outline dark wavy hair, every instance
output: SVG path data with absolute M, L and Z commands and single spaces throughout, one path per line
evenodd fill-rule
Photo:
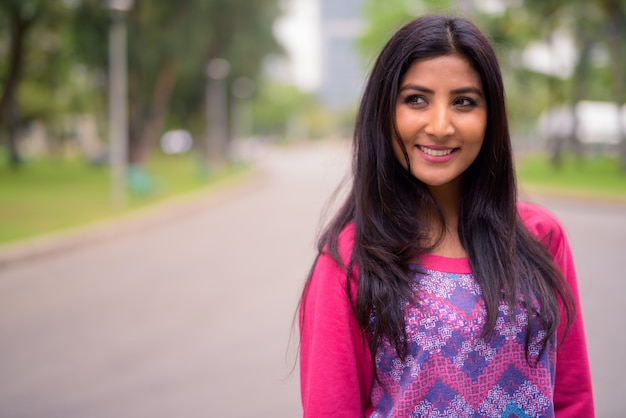
M 425 215 L 436 213 L 443 226 L 444 218 L 427 187 L 402 166 L 393 152 L 392 141 L 396 140 L 402 148 L 408 166 L 408 155 L 397 135 L 395 112 L 399 83 L 414 60 L 453 54 L 462 55 L 480 76 L 487 104 L 488 114 L 484 141 L 478 156 L 464 174 L 459 214 L 458 233 L 469 260 L 475 278 L 482 288 L 487 314 L 483 337 L 491 336 L 495 328 L 499 304 L 504 298 L 510 307 L 516 307 L 519 296 L 524 298 L 528 315 L 537 316 L 546 333 L 541 343 L 543 348 L 555 332 L 560 320 L 559 297 L 564 302 L 567 326 L 573 321 L 574 307 L 568 285 L 553 262 L 547 249 L 527 230 L 516 210 L 517 190 L 501 72 L 496 55 L 489 41 L 474 24 L 464 18 L 426 15 L 411 22 L 397 31 L 382 50 L 375 63 L 360 103 L 354 134 L 351 189 L 339 211 L 323 232 L 318 243 L 318 253 L 327 252 L 346 269 L 347 293 L 360 326 L 370 336 L 370 347 L 374 358 L 381 339 L 387 338 L 402 359 L 408 353 L 402 301 L 414 299 L 410 267 L 416 256 L 433 250 L 428 240 L 429 224 Z M 351 222 L 354 226 L 355 240 L 351 257 L 347 265 L 339 258 L 338 235 Z M 356 301 L 351 298 L 349 273 L 355 265 L 358 270 L 358 287 Z M 526 337 L 526 354 L 528 359 L 530 332 L 529 326 Z M 370 321 L 373 311 L 377 321 Z

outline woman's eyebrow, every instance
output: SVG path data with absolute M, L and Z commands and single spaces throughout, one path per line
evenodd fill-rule
M 452 91 L 453 94 L 465 94 L 472 93 L 478 95 L 482 97 L 484 95 L 483 94 L 482 90 L 475 87 L 463 87 L 465 88 L 461 88 L 453 90 Z
M 408 90 L 412 90 L 416 91 L 430 94 L 434 94 L 434 91 L 425 87 L 413 84 L 409 84 L 402 86 L 400 89 L 400 91 Z
M 452 90 L 451 93 L 454 94 L 465 94 L 472 93 L 483 97 L 483 93 L 481 89 L 471 86 L 467 87 L 464 87 Z M 421 92 L 429 94 L 434 94 L 434 90 L 421 86 L 413 84 L 408 84 L 401 87 L 399 91 L 411 90 L 414 91 Z

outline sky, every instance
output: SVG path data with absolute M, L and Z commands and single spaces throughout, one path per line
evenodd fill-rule
M 275 23 L 274 30 L 277 37 L 289 55 L 289 68 L 288 72 L 294 84 L 306 91 L 313 91 L 319 86 L 321 74 L 321 44 L 319 4 L 318 0 L 283 0 L 285 14 Z

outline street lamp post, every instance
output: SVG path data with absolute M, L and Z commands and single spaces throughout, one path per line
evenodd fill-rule
M 111 22 L 109 36 L 109 120 L 110 142 L 110 156 L 112 205 L 117 208 L 123 208 L 126 204 L 126 180 L 128 149 L 127 81 L 127 42 L 126 15 L 133 5 L 133 0 L 108 0 L 107 5 L 111 13 Z
M 233 99 L 231 109 L 231 132 L 234 139 L 242 139 L 251 135 L 253 131 L 252 126 L 252 110 L 250 100 L 255 88 L 255 84 L 252 79 L 245 77 L 240 77 L 233 81 L 231 88 Z
M 228 139 L 227 93 L 226 78 L 230 71 L 230 66 L 229 62 L 221 58 L 217 58 L 210 60 L 207 66 L 207 84 L 206 97 L 207 117 L 206 160 L 214 167 L 223 164 L 227 153 Z

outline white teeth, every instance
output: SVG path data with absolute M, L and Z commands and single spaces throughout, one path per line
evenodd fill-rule
M 440 150 L 436 150 L 428 148 L 423 146 L 419 146 L 420 150 L 425 153 L 432 156 L 444 156 L 448 155 L 452 153 L 453 149 Z

